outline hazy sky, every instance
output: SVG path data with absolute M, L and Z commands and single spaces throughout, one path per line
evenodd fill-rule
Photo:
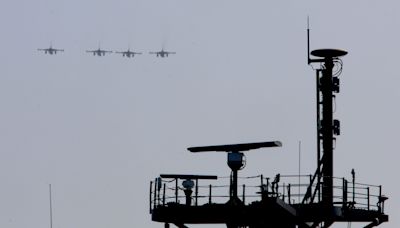
M 302 141 L 302 174 L 314 173 L 316 165 L 315 100 L 315 72 L 306 64 L 306 16 L 310 16 L 312 48 L 342 48 L 350 53 L 343 58 L 344 65 L 335 117 L 341 120 L 342 135 L 338 137 L 334 158 L 334 175 L 350 178 L 350 170 L 355 168 L 358 182 L 383 185 L 383 192 L 390 197 L 385 209 L 391 221 L 379 227 L 400 227 L 400 218 L 395 217 L 400 210 L 398 174 L 399 162 L 398 148 L 400 121 L 398 60 L 400 33 L 400 5 L 397 1 L 341 0 L 335 1 L 195 0 L 1 0 L 0 5 L 0 181 L 0 228 L 49 228 L 48 183 L 53 185 L 54 228 L 149 228 L 164 227 L 161 223 L 152 222 L 148 209 L 148 182 L 161 173 L 181 173 L 229 175 L 225 154 L 190 154 L 185 148 L 192 146 L 276 140 L 282 141 L 283 148 L 250 153 L 247 157 L 247 167 L 240 175 L 298 174 L 298 142 Z M 98 57 L 84 52 L 100 46 L 105 49 L 121 51 L 130 48 L 145 54 L 130 59 L 114 54 Z M 157 58 L 146 53 L 162 49 L 178 52 L 169 58 Z M 66 52 L 51 56 L 35 50 L 51 45 Z M 333 226 L 346 227 L 347 223 Z M 353 228 L 366 224 L 353 224 Z

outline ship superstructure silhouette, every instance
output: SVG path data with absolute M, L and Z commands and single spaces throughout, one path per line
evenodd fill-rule
M 351 180 L 335 177 L 333 171 L 334 145 L 336 141 L 336 137 L 340 135 L 340 121 L 333 118 L 333 100 L 340 91 L 340 82 L 339 78 L 342 68 L 341 58 L 347 54 L 345 50 L 333 49 L 318 49 L 310 52 L 315 59 L 310 59 L 309 42 L 308 38 L 308 64 L 318 63 L 320 67 L 316 69 L 317 121 L 317 167 L 315 173 L 310 175 L 292 175 L 276 174 L 270 178 L 263 175 L 258 175 L 251 177 L 238 177 L 238 171 L 243 168 L 245 161 L 243 152 L 266 147 L 279 147 L 283 144 L 278 141 L 274 141 L 187 148 L 192 152 L 226 152 L 228 156 L 228 165 L 232 170 L 230 178 L 221 179 L 216 176 L 195 175 L 163 174 L 150 183 L 150 211 L 153 221 L 164 223 L 165 227 L 169 227 L 171 223 L 180 228 L 187 227 L 191 224 L 225 224 L 229 228 L 237 228 L 241 227 L 260 228 L 274 227 L 285 228 L 305 228 L 328 227 L 337 222 L 363 222 L 365 228 L 374 227 L 388 221 L 388 216 L 384 210 L 384 205 L 387 198 L 383 193 L 383 186 L 357 183 L 355 179 L 355 170 L 351 171 Z M 296 178 L 302 178 L 301 183 L 297 182 Z M 179 183 L 183 179 L 182 188 Z M 306 34 L 309 38 L 309 28 Z

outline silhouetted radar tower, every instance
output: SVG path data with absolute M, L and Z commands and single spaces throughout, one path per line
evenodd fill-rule
M 309 59 L 309 63 L 316 62 L 321 63 L 321 69 L 316 70 L 317 74 L 317 118 L 318 164 L 317 174 L 318 180 L 318 184 L 321 184 L 320 178 L 322 177 L 322 201 L 326 206 L 333 205 L 333 154 L 335 135 L 340 135 L 340 121 L 333 118 L 333 99 L 335 99 L 334 93 L 339 93 L 339 79 L 342 63 L 339 58 L 347 54 L 346 51 L 335 49 L 319 49 L 311 52 L 312 56 L 320 57 L 320 59 Z M 335 64 L 338 65 L 338 70 L 335 74 L 333 70 Z M 320 149 L 322 145 L 323 153 L 321 158 Z
M 309 29 L 307 29 L 308 45 L 308 64 L 320 64 L 316 71 L 316 84 L 317 168 L 314 174 L 308 175 L 290 175 L 276 174 L 274 179 L 260 175 L 245 177 L 238 177 L 238 171 L 245 166 L 244 151 L 268 147 L 279 147 L 283 144 L 278 141 L 187 148 L 192 152 L 227 152 L 227 164 L 232 170 L 228 185 L 215 185 L 217 176 L 193 175 L 160 175 L 150 185 L 150 211 L 153 221 L 162 222 L 167 227 L 173 224 L 180 228 L 185 228 L 187 224 L 225 224 L 229 228 L 267 228 L 271 227 L 288 228 L 326 228 L 337 222 L 366 222 L 365 228 L 371 228 L 388 221 L 388 216 L 384 212 L 385 201 L 389 198 L 384 195 L 380 185 L 363 184 L 355 182 L 355 170 L 351 171 L 351 180 L 349 181 L 343 177 L 335 177 L 333 168 L 335 140 L 340 133 L 340 121 L 333 117 L 336 96 L 340 91 L 339 76 L 342 70 L 342 62 L 340 58 L 346 55 L 347 51 L 336 49 L 319 49 L 309 52 Z M 184 192 L 184 203 L 181 203 L 180 189 Z M 183 188 L 178 187 L 178 179 L 183 180 L 182 184 Z M 239 192 L 238 186 L 242 186 L 242 193 Z M 311 60 L 310 53 L 315 58 Z

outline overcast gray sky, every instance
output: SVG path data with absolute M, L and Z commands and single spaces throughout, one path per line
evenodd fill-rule
M 400 227 L 400 219 L 396 216 L 399 210 L 398 146 L 400 123 L 398 59 L 400 34 L 400 4 L 396 1 L 343 0 L 333 1 L 306 1 L 168 0 L 1 0 L 0 5 L 0 181 L 0 226 L 6 228 L 49 227 L 48 204 L 48 183 L 53 184 L 54 228 L 102 228 L 163 227 L 163 224 L 152 222 L 148 209 L 148 182 L 161 173 L 196 173 L 229 176 L 224 154 L 190 154 L 185 148 L 193 146 L 273 140 L 282 140 L 283 148 L 252 153 L 247 156 L 247 167 L 240 175 L 297 174 L 297 142 L 302 141 L 302 173 L 313 173 L 316 168 L 315 111 L 315 73 L 306 63 L 306 20 L 310 16 L 312 48 L 342 48 L 350 53 L 343 59 L 344 65 L 335 117 L 341 120 L 343 134 L 338 138 L 335 153 L 335 176 L 350 177 L 350 171 L 354 167 L 359 182 L 383 185 L 383 192 L 390 197 L 385 207 L 391 221 L 379 227 Z M 100 58 L 87 54 L 84 50 L 95 49 L 100 45 L 103 49 L 120 50 L 130 48 L 146 54 L 129 59 L 113 54 Z M 64 53 L 51 56 L 35 50 L 48 47 L 52 43 L 54 47 L 66 49 Z M 146 53 L 162 49 L 178 52 L 173 56 L 161 59 Z M 346 227 L 347 223 L 333 226 Z

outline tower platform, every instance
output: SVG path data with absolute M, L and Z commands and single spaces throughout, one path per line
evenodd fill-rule
M 382 188 L 378 186 L 355 183 L 349 183 L 345 178 L 334 178 L 339 185 L 335 185 L 336 192 L 334 205 L 325 205 L 320 199 L 320 189 L 317 189 L 306 182 L 291 184 L 282 181 L 299 177 L 294 175 L 280 176 L 281 182 L 269 182 L 269 178 L 263 178 L 262 175 L 248 178 L 242 177 L 246 181 L 241 182 L 242 193 L 237 200 L 229 200 L 229 195 L 220 194 L 224 189 L 229 191 L 229 186 L 218 184 L 211 185 L 209 180 L 206 185 L 195 185 L 195 195 L 191 196 L 192 200 L 190 204 L 180 202 L 186 197 L 182 192 L 183 188 L 178 187 L 178 180 L 157 178 L 155 183 L 151 182 L 150 203 L 150 210 L 153 221 L 169 224 L 174 224 L 179 227 L 185 227 L 185 224 L 225 224 L 229 227 L 248 227 L 252 228 L 273 227 L 293 228 L 298 227 L 315 227 L 322 222 L 329 221 L 326 227 L 335 222 L 366 222 L 368 227 L 375 226 L 387 221 L 389 216 L 384 213 L 384 202 L 386 197 L 382 195 Z M 310 191 L 317 191 L 313 200 L 308 196 Z M 301 176 L 302 180 L 311 180 L 311 175 Z M 262 180 L 257 185 L 255 179 Z

